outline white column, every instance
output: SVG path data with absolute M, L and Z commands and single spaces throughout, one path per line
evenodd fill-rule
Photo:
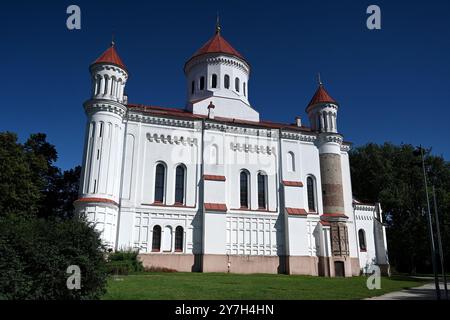
M 98 93 L 98 95 L 102 95 L 103 94 L 104 96 L 105 83 L 105 79 L 106 78 L 102 77 L 100 79 L 100 87 Z

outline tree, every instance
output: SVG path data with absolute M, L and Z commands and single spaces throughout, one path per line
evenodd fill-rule
M 80 166 L 62 173 L 55 165 L 57 154 L 55 147 L 46 141 L 46 134 L 34 134 L 23 144 L 18 143 L 16 134 L 8 132 L 0 133 L 0 299 L 97 299 L 104 293 L 106 282 L 106 272 L 105 249 L 101 243 L 100 236 L 93 226 L 82 218 L 73 215 L 73 201 L 77 199 L 80 173 Z M 81 290 L 69 290 L 65 284 L 69 275 L 65 272 L 70 265 L 78 265 L 81 270 Z
M 381 145 L 371 143 L 356 149 L 350 152 L 350 161 L 354 196 L 359 200 L 371 202 L 381 202 L 388 225 L 387 231 L 389 255 L 391 263 L 398 271 L 411 272 L 430 272 L 431 258 L 426 216 L 423 214 L 427 210 L 420 154 L 414 153 L 415 149 L 412 145 L 402 145 L 398 146 L 388 143 Z M 450 164 L 441 157 L 431 155 L 431 150 L 427 150 L 425 159 L 429 181 L 435 185 L 439 213 L 440 211 L 441 232 L 444 236 L 443 242 L 449 244 L 450 198 Z M 445 259 L 449 261 L 449 250 L 447 250 Z
M 65 299 L 98 299 L 105 293 L 106 275 L 104 253 L 105 251 L 97 231 L 83 219 L 76 217 L 62 220 L 58 218 L 45 219 L 41 218 L 9 215 L 0 218 L 0 271 L 0 299 L 30 299 L 34 300 Z M 80 266 L 81 274 L 81 290 L 69 290 L 65 283 L 70 275 L 66 273 L 67 268 L 72 265 Z

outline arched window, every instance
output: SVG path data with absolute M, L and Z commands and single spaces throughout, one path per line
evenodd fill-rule
M 192 81 L 191 86 L 191 94 L 193 94 L 195 90 L 195 81 Z
M 106 75 L 105 77 L 105 83 L 103 96 L 104 95 L 110 94 L 108 92 L 108 83 L 109 79 Z
M 155 197 L 154 201 L 158 203 L 160 203 L 164 202 L 165 180 L 165 166 L 161 163 L 160 163 L 156 166 L 155 183 Z
M 182 252 L 183 250 L 183 238 L 184 236 L 183 227 L 179 226 L 175 228 L 175 252 Z
M 229 89 L 230 85 L 230 79 L 229 75 L 225 75 L 224 78 L 224 87 L 227 89 Z
M 295 156 L 293 152 L 291 150 L 287 155 L 287 167 L 289 172 L 295 172 Z
M 359 240 L 360 251 L 366 251 L 367 249 L 366 242 L 365 231 L 362 229 L 361 228 L 358 232 L 358 236 Z
M 214 165 L 215 165 L 219 164 L 218 159 L 218 146 L 216 144 L 212 144 L 210 148 L 210 160 L 209 164 Z
M 243 93 L 245 97 L 246 95 L 246 84 L 244 81 L 243 86 Z
M 184 165 L 178 165 L 176 169 L 175 193 L 175 203 L 180 204 L 184 204 L 185 183 L 185 169 Z
M 308 177 L 307 180 L 307 187 L 308 203 L 309 211 L 312 212 L 316 212 L 315 195 L 315 185 L 314 180 L 312 177 Z
M 200 79 L 200 90 L 204 90 L 205 86 L 205 78 L 203 75 Z
M 215 74 L 212 75 L 212 80 L 211 87 L 213 88 L 217 88 L 217 75 Z
M 249 207 L 249 203 L 248 199 L 249 195 L 249 173 L 246 171 L 241 171 L 240 176 L 240 202 L 241 208 L 247 208 Z
M 258 208 L 261 209 L 266 209 L 267 207 L 266 194 L 267 186 L 267 176 L 264 174 L 260 172 L 259 174 L 258 172 Z
M 161 228 L 159 225 L 155 225 L 153 228 L 152 245 L 152 252 L 159 252 L 161 247 Z
M 235 80 L 235 89 L 238 93 L 240 90 L 240 82 L 239 78 L 236 77 Z

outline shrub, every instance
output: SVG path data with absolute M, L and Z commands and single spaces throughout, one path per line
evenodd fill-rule
M 152 266 L 145 268 L 145 271 L 148 272 L 157 272 L 172 273 L 177 272 L 177 270 L 164 267 L 161 267 Z
M 127 274 L 131 272 L 139 272 L 144 271 L 144 267 L 138 257 L 138 251 L 128 250 L 123 251 L 117 251 L 109 254 L 107 267 L 108 273 L 113 274 Z
M 0 218 L 0 299 L 96 299 L 101 297 L 105 292 L 107 274 L 105 268 L 104 249 L 97 231 L 82 218 L 75 217 L 67 220 L 39 218 L 7 215 Z M 70 274 L 65 272 L 70 265 L 76 265 L 80 267 L 81 275 L 81 290 L 69 290 L 66 283 Z

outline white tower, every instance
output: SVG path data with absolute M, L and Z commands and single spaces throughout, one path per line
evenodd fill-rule
M 117 231 L 122 163 L 122 155 L 125 125 L 123 119 L 126 112 L 126 98 L 123 93 L 128 76 L 126 68 L 115 50 L 114 43 L 90 66 L 92 85 L 92 98 L 84 103 L 84 107 L 88 120 L 86 129 L 82 173 L 80 185 L 80 199 L 75 202 L 77 212 L 86 214 L 90 222 L 95 222 L 98 230 L 102 232 L 102 239 L 111 249 L 115 247 Z
M 216 117 L 220 117 L 253 121 L 259 121 L 259 113 L 252 108 L 248 100 L 249 92 L 249 84 L 250 66 L 244 57 L 227 42 L 221 35 L 221 28 L 217 22 L 215 35 L 206 43 L 185 63 L 184 70 L 187 81 L 187 98 L 188 96 L 187 109 L 196 114 L 208 115 L 208 107 L 212 101 L 215 106 L 214 112 Z
M 306 109 L 312 129 L 318 133 L 318 137 L 317 142 L 319 150 L 323 211 L 321 220 L 330 225 L 323 230 L 330 235 L 325 238 L 331 239 L 331 257 L 327 257 L 329 265 L 328 270 L 323 273 L 327 274 L 329 272 L 331 276 L 340 275 L 351 276 L 352 272 L 352 266 L 350 257 L 349 242 L 349 233 L 347 225 L 348 216 L 345 214 L 351 214 L 345 212 L 344 195 L 343 174 L 341 156 L 341 146 L 343 142 L 343 137 L 338 133 L 337 126 L 337 113 L 339 106 L 337 102 L 331 97 L 325 89 L 319 75 L 319 87 Z

